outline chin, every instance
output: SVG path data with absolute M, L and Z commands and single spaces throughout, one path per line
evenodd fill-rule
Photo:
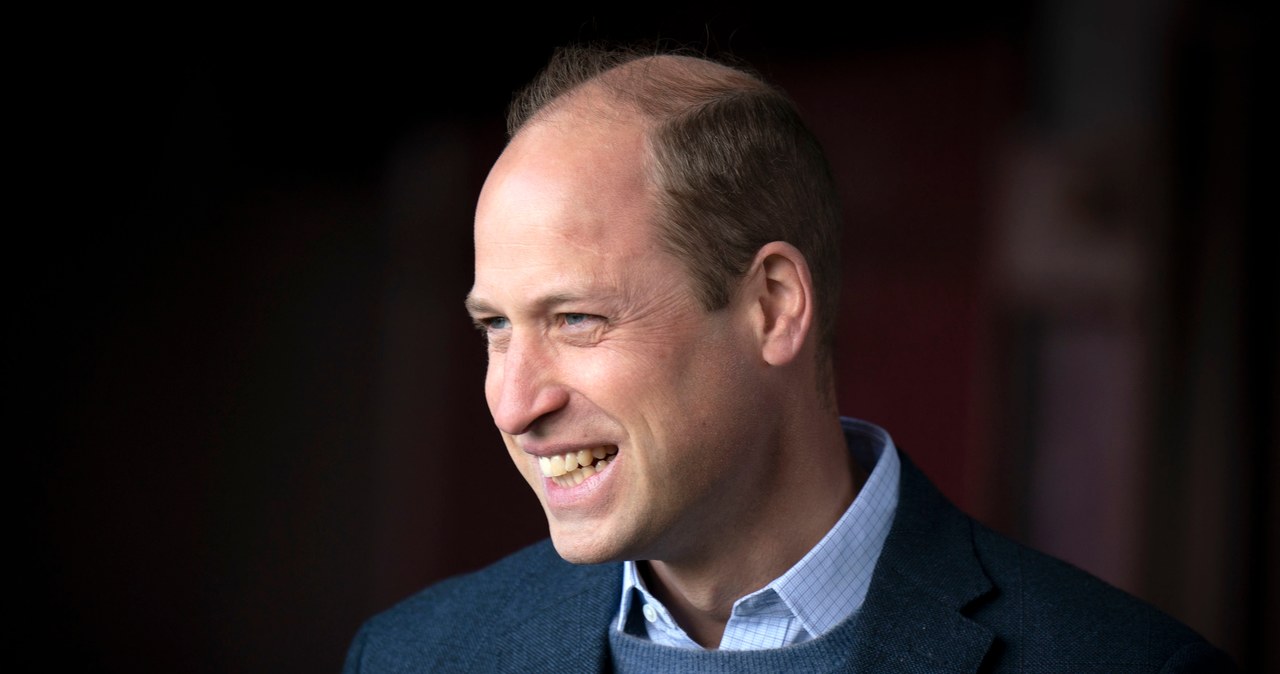
M 557 532 L 553 526 L 551 533 L 552 542 L 558 554 L 566 561 L 573 564 L 598 564 L 623 561 L 624 557 L 620 550 L 593 536 L 574 535 L 564 532 Z

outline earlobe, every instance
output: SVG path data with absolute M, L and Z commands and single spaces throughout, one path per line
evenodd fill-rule
M 811 277 L 805 257 L 793 245 L 783 242 L 770 242 L 758 251 L 752 267 L 753 288 L 758 309 L 757 333 L 760 341 L 761 355 L 768 364 L 777 366 L 791 363 L 802 351 L 811 328 L 814 302 Z

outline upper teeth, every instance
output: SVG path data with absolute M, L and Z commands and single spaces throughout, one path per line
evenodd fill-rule
M 604 460 L 607 456 L 616 454 L 618 450 L 612 446 L 606 447 L 602 446 L 591 449 L 586 449 L 568 452 L 560 455 L 539 458 L 539 466 L 544 476 L 555 478 L 583 468 L 590 468 L 595 460 Z M 603 468 L 603 464 L 597 468 Z

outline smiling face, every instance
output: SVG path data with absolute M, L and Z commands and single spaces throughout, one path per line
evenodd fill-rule
M 707 313 L 695 298 L 685 266 L 662 247 L 656 237 L 653 187 L 642 164 L 648 155 L 641 127 L 634 122 L 579 113 L 572 105 L 522 129 L 490 172 L 478 203 L 475 234 L 476 276 L 467 307 L 489 337 L 486 400 L 511 456 L 544 507 L 555 547 L 567 561 L 589 563 L 623 559 L 669 559 L 694 556 L 752 511 L 754 497 L 767 491 L 774 457 L 753 421 L 767 416 L 759 375 L 763 366 L 747 302 Z

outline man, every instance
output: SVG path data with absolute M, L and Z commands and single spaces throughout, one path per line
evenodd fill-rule
M 487 403 L 512 459 L 536 493 L 547 516 L 551 538 L 477 573 L 440 583 L 368 622 L 347 656 L 349 671 L 1230 671 L 1226 657 L 1174 620 L 1075 569 L 1003 539 L 955 510 L 897 450 L 883 429 L 837 416 L 830 359 L 838 282 L 839 208 L 822 153 L 785 95 L 750 74 L 698 58 L 574 50 L 563 50 L 511 108 L 510 141 L 482 188 L 475 220 L 476 279 L 466 307 L 488 338 Z

